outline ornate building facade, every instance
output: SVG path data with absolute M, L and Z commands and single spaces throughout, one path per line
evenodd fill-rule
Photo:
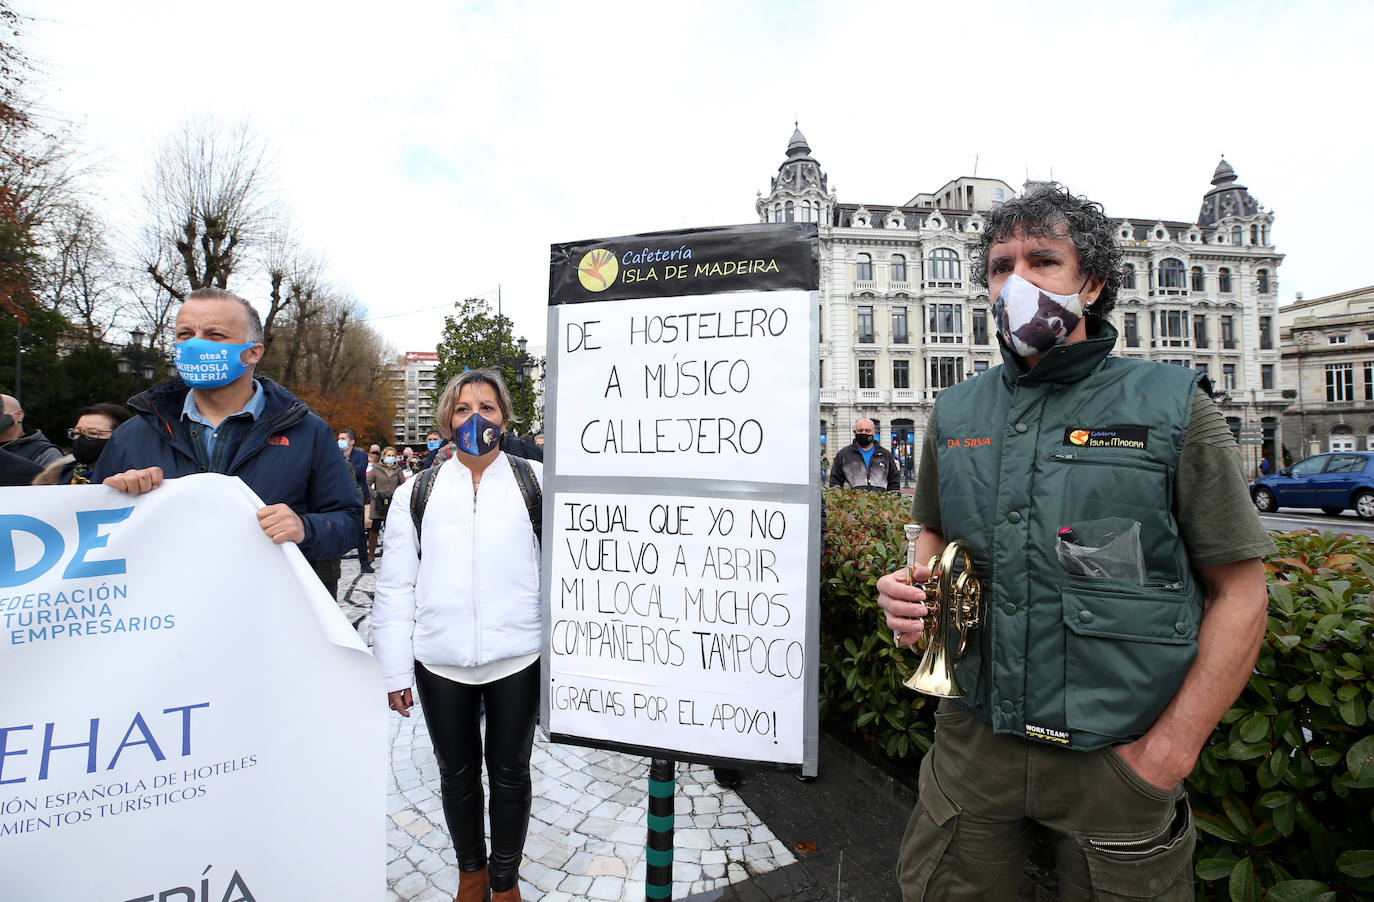
M 963 176 L 899 205 L 840 202 L 799 128 L 794 132 L 769 192 L 759 194 L 755 209 L 762 222 L 816 222 L 821 237 L 820 312 L 821 435 L 829 456 L 848 443 L 855 419 L 874 418 L 883 442 L 917 453 L 937 392 L 1000 362 L 987 291 L 970 280 L 970 253 L 984 225 L 983 213 L 1018 192 L 1003 180 Z M 1259 205 L 1223 158 L 1194 220 L 1116 219 L 1125 254 L 1125 282 L 1113 319 L 1122 337 L 1115 353 L 1197 368 L 1209 376 L 1218 405 L 1238 436 L 1248 437 L 1247 458 L 1272 457 L 1281 442 L 1283 406 L 1276 315 L 1278 253 L 1271 242 L 1272 213 Z
M 1374 286 L 1372 286 L 1304 301 L 1301 297 L 1278 311 L 1285 391 L 1292 405 L 1284 416 L 1285 434 L 1291 437 L 1289 447 L 1295 459 L 1325 451 L 1374 450 Z

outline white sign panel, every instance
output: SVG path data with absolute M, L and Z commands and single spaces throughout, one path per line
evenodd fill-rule
M 801 700 L 805 690 L 809 513 L 806 505 L 661 495 L 558 494 L 553 498 L 554 522 L 545 524 L 546 541 L 552 541 L 551 604 L 551 731 L 644 746 L 666 746 L 705 755 L 800 764 L 803 753 Z
M 0 897 L 49 902 L 221 902 L 225 900 L 377 900 L 384 894 L 387 724 L 380 670 L 294 545 L 276 547 L 257 527 L 258 499 L 235 478 L 207 475 L 171 480 L 147 495 L 132 497 L 98 486 L 0 489 L 0 683 L 6 688 L 0 732 Z
M 810 291 L 744 291 L 740 292 L 651 298 L 634 301 L 593 301 L 552 307 L 558 330 L 556 402 L 558 413 L 556 444 L 558 472 L 564 476 L 626 476 L 727 479 L 749 482 L 807 484 L 813 462 L 805 452 L 815 420 L 807 389 L 813 350 L 810 335 Z

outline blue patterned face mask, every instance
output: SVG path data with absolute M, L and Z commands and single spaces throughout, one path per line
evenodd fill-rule
M 255 343 L 237 344 L 214 342 L 199 338 L 190 338 L 174 345 L 174 363 L 178 373 L 184 382 L 191 387 L 206 389 L 225 386 L 242 377 L 248 369 L 248 365 L 241 362 L 241 353 L 255 346 Z
M 461 452 L 474 456 L 481 456 L 499 447 L 500 437 L 500 427 L 483 417 L 480 413 L 475 412 L 454 431 L 457 447 Z

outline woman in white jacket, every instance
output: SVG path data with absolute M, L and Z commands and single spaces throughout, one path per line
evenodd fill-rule
M 543 477 L 540 463 L 509 458 L 499 449 L 500 435 L 512 415 L 509 394 L 494 370 L 467 371 L 450 382 L 438 400 L 438 428 L 454 438 L 457 454 L 436 469 L 417 534 L 412 518 L 411 493 L 425 488 L 426 479 L 411 479 L 397 488 L 387 519 L 387 553 L 382 559 L 372 614 L 374 653 L 384 670 L 389 706 L 406 717 L 413 702 L 411 686 L 417 687 L 440 771 L 443 809 L 457 857 L 460 880 L 457 902 L 499 902 L 519 902 L 518 873 L 531 807 L 530 759 L 539 693 L 539 650 L 541 635 L 539 546 L 515 466 L 525 466 L 537 478 Z M 484 838 L 480 714 L 485 703 L 491 846 L 489 859 Z

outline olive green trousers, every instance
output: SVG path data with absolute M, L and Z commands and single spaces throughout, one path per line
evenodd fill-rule
M 1008 735 L 995 735 L 987 724 L 945 702 L 937 713 L 936 743 L 920 764 L 919 798 L 903 837 L 898 874 L 905 902 L 944 900 L 986 900 L 1011 902 L 1023 882 L 1025 862 L 1036 831 L 1046 835 L 1054 852 L 1061 900 L 1192 900 L 1195 832 L 1184 786 L 1167 791 L 1154 787 L 1130 769 L 1112 748 L 1083 752 Z

